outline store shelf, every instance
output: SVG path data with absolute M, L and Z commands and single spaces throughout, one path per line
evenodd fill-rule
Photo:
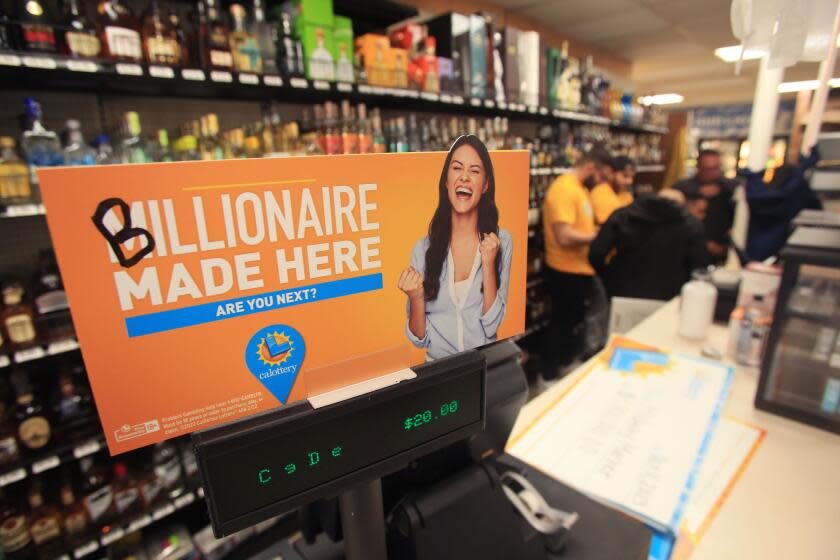
M 0 354 L 0 368 L 7 367 L 13 364 L 20 364 L 74 351 L 79 350 L 79 345 L 76 339 L 70 338 L 61 340 L 35 346 L 22 350 L 18 350 L 10 355 Z
M 526 285 L 526 289 L 529 289 L 542 284 L 544 282 L 544 278 L 541 276 L 537 276 L 527 281 Z
M 796 311 L 788 308 L 783 312 L 787 317 L 799 319 L 825 326 L 833 328 L 840 328 L 840 317 L 813 313 Z
M 659 134 L 665 134 L 669 132 L 669 128 L 646 124 L 641 124 L 627 123 L 617 120 L 612 120 L 609 125 L 614 128 L 628 130 L 636 132 L 643 132 Z
M 548 326 L 549 322 L 548 320 L 544 320 L 537 323 L 525 329 L 526 330 L 522 333 L 511 338 L 513 341 L 517 341 L 536 333 L 537 332 Z
M 17 88 L 119 93 L 135 95 L 152 95 L 245 100 L 276 100 L 309 104 L 339 97 L 379 106 L 415 110 L 467 112 L 473 114 L 533 118 L 544 120 L 557 119 L 585 123 L 601 124 L 639 132 L 662 132 L 658 128 L 645 125 L 629 125 L 600 116 L 539 106 L 515 104 L 492 100 L 360 84 L 340 83 L 256 74 L 194 69 L 186 69 L 102 61 L 81 61 L 58 56 L 2 54 L 0 58 L 0 76 L 5 83 Z
M 0 487 L 10 485 L 35 475 L 52 470 L 64 464 L 70 463 L 97 452 L 103 448 L 105 444 L 104 436 L 100 433 L 82 439 L 78 442 L 57 446 L 42 454 L 25 459 L 0 471 Z M 92 419 L 88 427 L 90 432 L 100 431 L 96 419 Z
M 14 218 L 45 215 L 45 209 L 43 204 L 29 203 L 27 204 L 16 204 L 5 206 L 0 213 L 0 218 Z
M 649 164 L 647 165 L 639 165 L 635 168 L 637 173 L 647 173 L 660 172 L 665 171 L 665 164 Z

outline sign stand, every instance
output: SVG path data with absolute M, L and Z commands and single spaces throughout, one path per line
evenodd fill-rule
M 386 536 L 382 495 L 381 478 L 376 480 L 358 485 L 339 496 L 339 504 L 341 521 L 343 532 L 344 551 L 346 560 L 387 560 Z

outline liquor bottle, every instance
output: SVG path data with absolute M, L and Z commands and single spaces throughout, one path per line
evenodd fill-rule
M 72 368 L 66 365 L 59 372 L 56 390 L 52 400 L 52 409 L 58 427 L 72 426 L 80 420 L 84 420 L 93 415 L 94 411 L 93 401 L 90 390 L 82 379 L 84 370 L 79 366 Z
M 405 117 L 400 117 L 396 120 L 395 131 L 395 147 L 394 151 L 399 153 L 406 152 L 410 150 L 406 128 L 406 121 Z
M 13 37 L 12 24 L 3 6 L 0 6 L 0 51 L 5 51 L 14 50 L 15 46 L 14 38 Z
M 304 74 L 304 60 L 301 42 L 294 35 L 292 28 L 292 20 L 290 14 L 280 10 L 278 18 L 279 25 L 278 32 L 278 58 L 282 75 L 287 78 L 296 77 L 302 77 Z
M 199 151 L 203 160 L 219 160 L 224 158 L 222 147 L 220 145 L 218 136 L 219 132 L 218 118 L 216 114 L 211 113 L 204 116 L 200 121 L 201 133 L 201 141 Z
M 5 284 L 2 291 L 4 307 L 0 313 L 0 322 L 2 322 L 2 331 L 3 337 L 10 349 L 15 350 L 31 346 L 36 342 L 37 336 L 34 320 L 34 314 L 31 306 L 23 301 L 24 289 L 20 282 L 13 281 Z
M 181 459 L 184 471 L 184 475 L 188 484 L 192 487 L 198 486 L 201 481 L 196 457 L 192 447 L 189 442 L 181 442 L 180 447 Z
M 270 113 L 264 112 L 262 118 L 262 122 L 260 126 L 260 133 L 261 149 L 264 154 L 272 154 L 278 151 L 274 141 L 275 137 L 272 125 Z
M 245 157 L 252 158 L 257 158 L 263 156 L 260 140 L 256 126 L 246 126 L 244 129 L 244 149 Z
M 63 154 L 58 137 L 55 132 L 45 129 L 41 123 L 42 113 L 40 104 L 30 97 L 25 99 L 25 119 L 28 124 L 28 129 L 23 132 L 22 148 L 30 171 L 30 184 L 37 184 L 38 180 L 36 172 L 37 167 L 59 166 L 64 164 Z
M 31 486 L 28 493 L 30 533 L 38 552 L 38 557 L 45 560 L 56 558 L 61 554 L 63 547 L 61 528 L 62 524 L 62 518 L 58 509 L 45 504 L 42 485 L 40 478 L 33 478 Z
M 11 380 L 16 396 L 16 405 L 14 411 L 14 418 L 16 422 L 18 442 L 21 448 L 31 451 L 37 451 L 45 447 L 51 439 L 51 425 L 45 414 L 44 407 L 40 400 L 36 399 L 35 394 L 29 376 L 25 370 L 14 370 L 11 375 Z
M 358 130 L 358 153 L 364 154 L 373 153 L 374 149 L 373 127 L 370 120 L 367 116 L 367 109 L 365 103 L 360 103 L 358 106 L 358 121 L 359 125 Z
M 262 62 L 262 71 L 267 74 L 278 74 L 277 57 L 278 30 L 276 22 L 270 22 L 266 20 L 264 7 L 262 0 L 253 0 L 253 16 L 246 27 L 247 31 L 256 37 Z
M 20 455 L 16 437 L 16 433 L 13 421 L 10 415 L 9 405 L 11 398 L 11 392 L 9 384 L 5 376 L 0 377 L 0 466 L 4 466 L 9 464 L 18 460 Z
M 338 118 L 338 110 L 336 104 L 332 102 L 326 102 L 324 108 L 324 123 L 325 127 L 324 134 L 324 153 L 328 155 L 333 155 L 341 153 L 341 137 L 337 122 Z
M 156 162 L 169 162 L 174 161 L 173 155 L 169 143 L 169 138 L 167 130 L 163 129 L 159 129 L 157 132 L 157 138 L 153 146 L 152 160 Z
M 0 493 L 0 545 L 7 560 L 30 560 L 36 558 L 36 550 L 30 534 L 29 521 L 26 514 L 16 498 L 10 494 L 8 488 L 1 488 Z
M 149 449 L 144 449 L 140 454 L 140 466 L 138 478 L 138 487 L 140 491 L 140 496 L 144 509 L 148 510 L 166 499 L 162 481 L 155 472 L 153 464 L 152 454 Z
M 349 101 L 345 99 L 341 104 L 341 140 L 342 148 L 341 153 L 346 154 L 354 154 L 359 153 L 358 138 L 358 133 L 356 129 L 352 108 Z
M 149 64 L 175 66 L 179 65 L 181 61 L 181 54 L 175 29 L 170 24 L 169 19 L 164 17 L 157 0 L 151 0 L 142 17 L 142 30 L 143 49 L 146 60 Z
M 143 53 L 141 37 L 138 31 L 136 19 L 130 7 L 118 0 L 100 0 L 97 10 L 98 22 L 104 54 L 108 58 L 121 61 L 138 62 L 143 59 Z
M 62 43 L 62 50 L 65 55 L 78 58 L 96 58 L 101 52 L 101 43 L 93 26 L 87 17 L 83 5 L 77 0 L 64 0 L 64 19 L 63 24 L 65 28 Z
M 16 141 L 11 137 L 0 137 L 0 203 L 15 203 L 28 201 L 32 195 L 28 170 L 24 162 L 18 155 L 16 151 Z
M 407 133 L 407 151 L 413 152 L 422 151 L 423 149 L 420 130 L 419 130 L 415 113 L 409 114 Z
M 374 108 L 372 116 L 373 132 L 373 153 L 385 153 L 387 148 L 386 139 L 382 129 L 382 123 L 380 114 L 378 109 Z
M 251 72 L 262 73 L 262 61 L 257 37 L 246 29 L 246 12 L 244 7 L 240 4 L 235 3 L 230 6 L 231 19 L 233 23 L 232 29 L 229 34 L 230 48 L 233 55 L 235 68 L 242 72 Z
M 108 475 L 107 469 L 91 455 L 81 458 L 79 464 L 81 476 L 81 483 L 80 492 L 84 506 L 91 524 L 95 526 L 107 525 L 112 519 L 114 514 L 114 493 Z
M 138 113 L 133 111 L 124 113 L 122 127 L 123 140 L 121 141 L 119 158 L 122 163 L 146 163 L 150 161 L 149 152 L 146 140 L 141 135 L 142 131 Z
M 94 149 L 87 145 L 84 141 L 80 127 L 80 122 L 75 119 L 70 119 L 66 121 L 65 130 L 66 144 L 64 150 L 64 158 L 65 164 L 70 166 L 89 165 L 96 165 L 96 153 Z
M 142 507 L 142 501 L 138 485 L 130 477 L 127 465 L 124 461 L 118 461 L 114 463 L 114 475 L 112 483 L 114 506 L 117 515 L 127 515 L 141 511 Z
M 206 0 L 206 10 L 199 10 L 200 42 L 202 46 L 201 59 L 203 68 L 230 70 L 235 67 L 228 40 L 228 27 L 220 17 L 216 4 L 216 0 Z
M 61 475 L 60 499 L 63 507 L 63 522 L 62 529 L 64 534 L 65 544 L 69 548 L 73 548 L 81 544 L 88 527 L 88 522 L 87 513 L 83 501 L 77 501 L 73 486 L 72 479 L 68 470 L 64 470 Z
M 184 484 L 182 470 L 178 452 L 175 446 L 169 442 L 161 442 L 154 445 L 153 450 L 153 457 L 154 471 L 161 483 L 165 493 L 170 499 L 174 499 L 184 493 L 186 489 Z
M 175 161 L 196 161 L 201 160 L 201 156 L 198 150 L 198 142 L 195 136 L 187 134 L 181 137 L 176 140 L 173 145 Z
M 91 144 L 96 150 L 96 161 L 97 165 L 106 165 L 120 163 L 120 161 L 114 153 L 110 136 L 103 134 L 95 137 Z
M 185 67 L 190 66 L 192 59 L 192 51 L 188 37 L 181 23 L 181 19 L 176 11 L 170 10 L 167 17 L 170 26 L 174 33 L 178 48 L 179 56 L 178 65 Z
M 45 53 L 54 53 L 58 51 L 58 46 L 54 29 L 54 22 L 43 0 L 17 0 L 18 9 L 17 18 L 19 29 L 19 46 L 24 50 Z

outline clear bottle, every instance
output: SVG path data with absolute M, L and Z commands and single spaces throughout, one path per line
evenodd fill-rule
M 142 17 L 142 30 L 143 49 L 146 61 L 150 64 L 157 65 L 176 66 L 180 64 L 181 56 L 177 35 L 168 18 L 164 17 L 157 0 L 151 0 L 148 5 Z
M 262 0 L 253 0 L 253 16 L 248 23 L 246 30 L 256 37 L 262 62 L 262 71 L 267 74 L 278 74 L 277 57 L 277 45 L 279 37 L 278 34 L 277 24 L 266 20 L 264 7 Z
M 64 0 L 64 19 L 63 24 L 65 28 L 62 43 L 62 52 L 66 55 L 77 58 L 95 58 L 100 55 L 101 45 L 95 29 L 85 14 L 84 6 L 80 4 L 80 0 Z
M 29 173 L 26 165 L 17 153 L 15 140 L 10 137 L 0 137 L 0 203 L 18 203 L 30 201 L 32 195 Z
M 395 133 L 395 152 L 406 152 L 410 151 L 409 140 L 406 129 L 406 121 L 405 117 L 399 117 L 396 122 Z
M 64 164 L 63 154 L 58 136 L 55 132 L 45 129 L 41 123 L 42 113 L 40 104 L 32 98 L 25 98 L 25 117 L 29 125 L 28 129 L 23 132 L 22 148 L 30 171 L 30 183 L 36 185 L 38 181 L 36 171 L 38 167 L 60 166 Z
M 11 380 L 16 396 L 16 405 L 14 411 L 14 418 L 16 422 L 18 442 L 21 448 L 33 452 L 41 450 L 50 442 L 52 434 L 51 425 L 45 414 L 45 408 L 41 402 L 36 396 L 28 374 L 25 370 L 18 370 L 12 371 Z
M 202 65 L 206 68 L 213 69 L 230 70 L 234 68 L 234 62 L 228 39 L 229 30 L 226 24 L 220 17 L 215 0 L 205 0 L 207 9 L 199 11 L 199 34 L 202 47 L 201 57 Z
M 118 61 L 139 62 L 143 60 L 143 52 L 141 36 L 138 30 L 138 22 L 131 8 L 120 0 L 101 0 L 97 7 L 98 24 L 100 31 L 104 56 Z
M 64 158 L 65 164 L 70 166 L 91 165 L 96 165 L 96 151 L 91 147 L 85 143 L 81 130 L 81 126 L 79 121 L 75 119 L 70 119 L 66 122 L 65 131 L 67 142 L 64 149 Z
M 158 162 L 170 162 L 175 161 L 170 147 L 169 138 L 167 130 L 163 129 L 159 129 L 157 132 L 157 137 L 153 147 L 153 161 Z
M 107 470 L 101 462 L 101 457 L 89 455 L 80 459 L 79 464 L 81 479 L 80 493 L 90 524 L 100 527 L 107 525 L 112 521 L 114 514 L 114 493 Z
M 381 116 L 378 109 L 375 108 L 372 113 L 373 137 L 373 153 L 385 153 L 387 150 L 387 145 L 385 136 L 383 132 L 382 125 Z
M 246 12 L 244 7 L 240 4 L 235 3 L 230 6 L 231 19 L 233 23 L 232 29 L 229 35 L 230 47 L 234 60 L 234 64 L 237 70 L 241 72 L 249 72 L 262 73 L 262 60 L 258 41 L 257 37 L 246 29 Z
M 161 482 L 164 491 L 170 499 L 176 498 L 185 492 L 186 488 L 184 482 L 182 468 L 177 449 L 171 442 L 161 442 L 154 445 L 153 450 L 153 461 L 155 474 Z
M 29 347 L 35 344 L 38 335 L 35 325 L 33 308 L 23 300 L 25 293 L 22 283 L 15 281 L 10 281 L 3 286 L 2 295 L 4 307 L 0 313 L 0 321 L 2 325 L 3 338 L 10 349 L 15 350 Z
M 107 165 L 120 163 L 119 158 L 115 155 L 110 136 L 103 134 L 95 137 L 91 144 L 96 150 L 96 161 L 97 165 Z
M 57 37 L 54 29 L 55 21 L 52 16 L 47 5 L 41 0 L 17 0 L 16 4 L 18 8 L 16 17 L 19 29 L 19 45 L 23 50 L 44 53 L 54 53 L 58 51 Z
M 421 137 L 421 132 L 418 126 L 415 113 L 409 114 L 407 133 L 407 145 L 408 143 L 407 151 L 413 152 L 422 151 L 423 147 Z
M 304 61 L 301 43 L 294 35 L 292 25 L 292 19 L 290 15 L 284 11 L 280 11 L 278 19 L 279 23 L 278 31 L 279 35 L 277 44 L 279 48 L 277 57 L 280 64 L 280 70 L 283 76 L 287 78 L 296 77 L 302 77 L 304 74 Z
M 123 116 L 122 130 L 123 138 L 121 142 L 119 158 L 122 163 L 146 163 L 150 161 L 148 146 L 146 140 L 142 136 L 142 131 L 138 113 L 133 111 L 125 112 Z
M 41 478 L 33 478 L 28 495 L 28 501 L 30 509 L 30 534 L 38 552 L 38 557 L 45 560 L 52 559 L 60 556 L 63 549 L 62 530 L 62 517 L 58 508 L 46 504 L 44 498 Z

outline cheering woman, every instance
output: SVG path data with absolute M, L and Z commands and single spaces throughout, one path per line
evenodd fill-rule
M 414 345 L 427 349 L 427 361 L 496 341 L 498 329 L 505 316 L 513 240 L 507 231 L 499 228 L 499 213 L 495 203 L 495 181 L 491 159 L 486 147 L 475 135 L 463 135 L 454 142 L 448 153 L 440 176 L 438 205 L 430 223 L 427 235 L 416 243 L 412 252 L 410 266 L 401 273 L 397 286 L 408 296 L 406 335 Z

